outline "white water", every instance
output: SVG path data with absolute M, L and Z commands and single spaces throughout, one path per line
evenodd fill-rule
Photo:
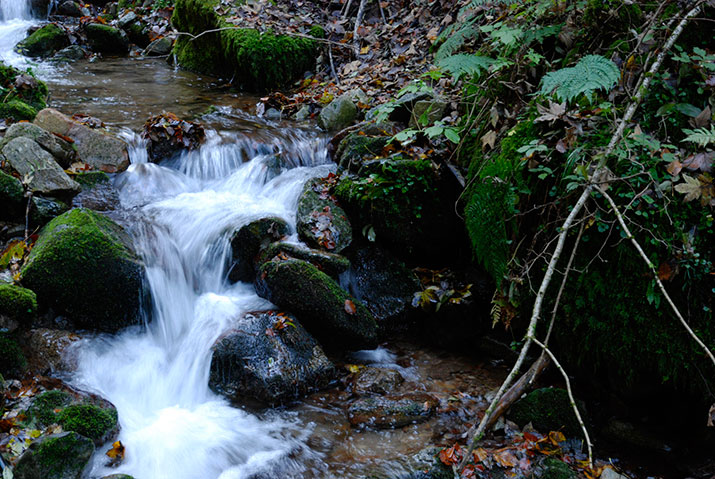
M 266 309 L 272 305 L 257 296 L 252 285 L 242 283 L 231 285 L 226 281 L 229 235 L 243 224 L 265 216 L 279 216 L 294 225 L 298 194 L 307 178 L 328 172 L 328 166 L 311 166 L 325 163 L 324 143 L 305 134 L 283 139 L 291 163 L 301 165 L 271 179 L 266 163 L 271 157 L 257 154 L 250 141 L 235 135 L 213 135 L 201 149 L 168 166 L 148 163 L 138 140 L 132 152 L 132 165 L 116 179 L 122 204 L 133 212 L 136 245 L 145 262 L 153 304 L 146 314 L 151 320 L 145 328 L 136 328 L 83 345 L 80 352 L 79 369 L 73 380 L 78 386 L 98 392 L 117 406 L 121 428 L 120 439 L 126 448 L 126 459 L 119 468 L 106 469 L 105 447 L 96 456 L 91 473 L 93 478 L 112 473 L 129 473 L 137 479 L 240 479 L 259 476 L 274 478 L 305 477 L 304 463 L 308 453 L 302 442 L 307 433 L 285 418 L 262 419 L 231 406 L 208 389 L 211 344 L 246 311 Z M 239 159 L 248 155 L 254 158 L 245 164 Z
M 31 19 L 31 15 L 30 0 L 0 0 L 0 21 L 7 21 L 16 19 L 25 20 Z

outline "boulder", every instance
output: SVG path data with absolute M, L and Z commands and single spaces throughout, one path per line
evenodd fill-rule
M 144 50 L 144 55 L 149 56 L 166 56 L 170 55 L 174 44 L 174 37 L 162 37 L 155 40 L 148 45 Z
M 81 185 L 82 190 L 78 195 L 73 198 L 72 206 L 86 208 L 96 211 L 113 211 L 120 207 L 119 191 L 115 188 L 106 174 L 102 172 L 88 172 L 76 175 L 75 180 Z
M 131 247 L 131 239 L 121 227 L 109 219 L 90 210 L 78 208 L 63 214 L 46 225 L 21 271 L 23 284 L 35 291 L 40 302 L 62 313 L 66 313 L 79 326 L 90 329 L 113 332 L 137 322 L 141 298 L 143 268 Z
M 87 55 L 85 51 L 81 46 L 77 45 L 71 45 L 58 51 L 50 60 L 61 63 L 69 63 L 84 59 Z
M 120 56 L 125 55 L 129 52 L 130 41 L 127 35 L 123 30 L 107 25 L 96 23 L 92 23 L 85 26 L 85 32 L 90 49 L 94 52 L 109 55 L 116 55 Z
M 83 16 L 83 13 L 80 4 L 71 0 L 67 0 L 60 3 L 59 4 L 56 9 L 57 14 L 60 15 L 74 17 L 79 17 Z
M 329 194 L 329 188 L 322 179 L 314 179 L 307 182 L 298 201 L 297 222 L 297 228 L 299 236 L 309 246 L 322 249 L 334 253 L 339 253 L 350 245 L 352 241 L 352 228 L 349 220 L 345 212 Z
M 70 44 L 69 36 L 63 28 L 53 22 L 38 29 L 27 38 L 16 45 L 15 50 L 20 54 L 31 57 L 48 57 Z
M 30 216 L 29 218 L 31 226 L 36 227 L 42 227 L 54 218 L 64 213 L 70 209 L 68 205 L 64 202 L 55 198 L 48 198 L 36 196 L 33 196 L 31 201 Z
M 35 293 L 31 290 L 10 284 L 0 284 L 0 331 L 5 331 L 12 332 L 22 326 L 28 327 L 37 317 L 37 301 Z
M 566 390 L 558 388 L 543 388 L 531 392 L 514 404 L 507 414 L 507 418 L 522 427 L 529 423 L 536 429 L 545 434 L 551 431 L 562 431 L 567 437 L 581 437 L 581 429 L 572 407 Z M 583 406 L 578 406 L 583 417 Z
M 46 107 L 46 103 L 48 96 L 48 89 L 45 83 L 37 79 L 31 71 L 21 71 L 0 62 L 0 87 L 5 89 L 3 100 L 0 104 L 0 118 L 9 119 L 16 121 L 26 120 L 30 121 L 34 118 L 38 111 Z
M 432 416 L 438 404 L 437 400 L 429 394 L 421 393 L 413 393 L 397 396 L 369 397 L 356 400 L 349 405 L 347 412 L 349 422 L 354 427 L 368 427 L 379 429 L 398 428 L 426 421 Z
M 46 375 L 62 371 L 72 371 L 76 369 L 76 363 L 74 358 L 71 353 L 73 349 L 72 346 L 78 343 L 82 338 L 77 334 L 70 331 L 40 328 L 29 331 L 26 337 L 26 343 L 27 349 L 31 352 L 28 356 L 29 367 L 31 371 L 37 374 Z
M 235 329 L 227 333 L 214 344 L 209 383 L 212 389 L 232 399 L 249 397 L 272 405 L 285 402 L 326 386 L 334 376 L 334 368 L 316 341 L 301 325 L 296 318 L 287 314 L 269 311 L 247 314 L 235 325 Z
M 89 165 L 92 169 L 112 173 L 123 171 L 129 166 L 128 146 L 124 141 L 100 130 L 90 128 L 75 121 L 56 110 L 47 108 L 38 113 L 33 123 L 46 130 L 56 134 L 71 138 L 74 142 L 81 161 Z
M 411 128 L 416 128 L 420 126 L 430 125 L 443 118 L 448 105 L 445 101 L 433 99 L 431 100 L 420 100 L 415 102 L 412 108 L 410 118 L 408 125 Z M 425 119 L 426 123 L 421 122 Z
M 350 267 L 350 261 L 343 256 L 319 250 L 306 248 L 300 245 L 284 242 L 276 242 L 262 250 L 258 256 L 257 267 L 276 258 L 281 259 L 295 258 L 309 262 L 315 266 L 321 271 L 333 277 L 337 277 L 341 274 L 347 271 Z
M 24 194 L 24 189 L 21 182 L 17 179 L 0 170 L 0 204 L 2 204 L 0 211 L 0 221 L 20 221 L 25 217 L 26 201 Z
M 353 172 L 357 172 L 362 164 L 362 161 L 367 158 L 372 159 L 381 156 L 391 137 L 383 135 L 374 136 L 362 135 L 358 133 L 349 133 L 339 144 L 335 157 L 336 163 L 342 168 Z
M 60 166 L 64 168 L 69 168 L 72 162 L 77 160 L 78 156 L 73 144 L 55 135 L 32 123 L 15 123 L 9 127 L 4 137 L 0 142 L 0 150 L 14 138 L 23 137 L 28 138 L 34 141 L 47 151 L 53 155 Z
M 323 130 L 330 131 L 334 131 L 341 130 L 351 125 L 357 117 L 358 111 L 351 97 L 347 95 L 343 95 L 330 102 L 327 106 L 323 108 L 318 116 L 318 124 Z
M 397 325 L 404 322 L 412 309 L 411 304 L 415 293 L 421 290 L 420 282 L 412 271 L 403 263 L 386 250 L 375 245 L 361 247 L 354 251 L 350 256 L 352 267 L 350 271 L 350 290 L 353 295 L 365 304 L 375 318 L 382 324 Z
M 269 261 L 261 266 L 256 281 L 256 285 L 258 294 L 284 309 L 295 313 L 308 330 L 324 344 L 329 344 L 334 347 L 341 346 L 354 350 L 376 347 L 377 341 L 377 324 L 365 306 L 342 289 L 331 277 L 317 269 L 314 265 L 302 260 L 290 259 Z
M 76 194 L 80 189 L 79 185 L 68 176 L 55 160 L 53 156 L 34 141 L 25 137 L 19 137 L 11 140 L 2 148 L 2 153 L 11 168 L 27 180 L 27 188 L 34 193 L 63 196 L 67 197 Z
M 392 393 L 400 385 L 404 382 L 404 378 L 399 371 L 395 369 L 383 368 L 369 366 L 362 369 L 355 374 L 351 381 L 351 388 L 353 392 L 360 394 L 378 394 L 382 395 Z
M 63 432 L 41 438 L 34 442 L 30 446 L 20 457 L 13 471 L 14 479 L 81 479 L 83 471 L 95 450 L 95 447 L 91 440 L 75 432 Z
M 27 361 L 21 349 L 13 337 L 0 332 L 0 374 L 6 378 L 20 378 L 27 368 Z
M 290 233 L 290 228 L 284 220 L 276 217 L 269 217 L 257 220 L 241 227 L 231 238 L 232 264 L 228 274 L 229 279 L 234 282 L 240 281 L 249 282 L 253 281 L 255 277 L 255 264 L 257 256 L 262 249 L 286 236 Z

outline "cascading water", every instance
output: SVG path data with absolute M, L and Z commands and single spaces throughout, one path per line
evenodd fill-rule
M 27 31 L 33 24 L 30 4 L 30 0 L 0 0 L 0 61 L 16 67 L 24 67 L 29 66 L 27 59 L 16 53 L 14 50 L 15 45 L 26 37 Z
M 135 136 L 131 167 L 116 178 L 122 204 L 130 215 L 136 245 L 145 265 L 153 306 L 146 314 L 151 320 L 145 327 L 128 330 L 118 336 L 95 339 L 80 346 L 79 368 L 73 380 L 78 386 L 98 392 L 117 406 L 121 428 L 120 439 L 126 448 L 126 459 L 117 470 L 104 467 L 107 459 L 100 451 L 93 464 L 92 477 L 118 472 L 130 474 L 139 479 L 241 479 L 251 477 L 306 477 L 305 460 L 309 454 L 302 444 L 306 433 L 285 417 L 261 418 L 234 407 L 208 390 L 208 378 L 212 343 L 247 311 L 267 309 L 271 304 L 257 296 L 251 284 L 229 284 L 226 279 L 230 234 L 240 226 L 263 216 L 279 216 L 294 225 L 297 198 L 306 179 L 327 172 L 324 142 L 308 134 L 294 131 L 285 139 L 281 157 L 297 167 L 275 171 L 275 156 L 268 145 L 252 146 L 255 141 L 244 136 L 211 133 L 204 147 L 164 166 L 146 162 L 145 148 Z
M 31 19 L 31 4 L 30 0 L 0 0 L 0 21 L 21 20 L 27 20 Z

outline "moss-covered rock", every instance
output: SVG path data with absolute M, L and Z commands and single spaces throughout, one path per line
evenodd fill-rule
M 10 323 L 28 326 L 37 318 L 37 302 L 35 293 L 28 289 L 9 284 L 0 284 L 0 329 Z
M 58 422 L 58 412 L 73 402 L 73 397 L 68 392 L 60 390 L 51 390 L 38 395 L 33 401 L 27 411 L 28 418 L 34 420 L 38 426 L 45 427 Z
M 30 105 L 22 101 L 14 99 L 1 103 L 0 104 L 0 119 L 9 119 L 15 121 L 32 121 L 38 113 L 38 111 Z
M 316 266 L 318 269 L 331 276 L 336 277 L 345 272 L 350 268 L 350 262 L 346 257 L 318 250 L 306 248 L 292 243 L 282 242 L 276 242 L 264 249 L 258 256 L 257 265 L 259 267 L 263 264 L 276 258 L 277 256 L 283 258 L 293 258 L 307 261 Z
M 260 91 L 284 86 L 299 77 L 314 65 L 317 54 L 317 45 L 314 40 L 287 36 L 247 28 L 224 30 L 202 36 L 196 39 L 182 35 L 177 38 L 174 49 L 179 65 L 185 68 L 203 73 L 233 78 L 235 82 L 246 89 Z M 231 25 L 217 13 L 218 0 L 177 0 L 172 18 L 172 24 L 176 30 L 196 35 L 206 31 Z
M 290 231 L 290 227 L 283 219 L 276 217 L 269 217 L 259 219 L 241 227 L 231 238 L 232 264 L 228 274 L 230 281 L 237 281 L 252 282 L 255 277 L 255 267 L 256 257 L 262 249 L 286 236 Z
M 17 44 L 15 50 L 23 55 L 33 57 L 48 57 L 70 44 L 69 37 L 66 31 L 61 27 L 54 23 L 50 23 L 37 30 L 24 40 Z
M 100 445 L 116 432 L 118 421 L 116 409 L 105 409 L 93 404 L 73 404 L 63 409 L 58 415 L 57 421 L 65 431 L 73 431 L 78 433 L 93 440 L 96 445 Z
M 17 179 L 0 170 L 0 203 L 3 207 L 0 210 L 0 220 L 9 221 L 20 221 L 24 216 L 26 205 L 26 201 L 24 197 L 24 189 L 21 182 Z
M 0 103 L 0 118 L 11 119 L 15 121 L 26 120 L 32 120 L 38 111 L 45 107 L 48 96 L 48 89 L 46 84 L 38 79 L 29 71 L 21 71 L 0 62 L 0 93 L 2 97 L 2 103 Z
M 5 334 L 0 334 L 0 374 L 8 378 L 18 378 L 23 374 L 27 366 L 27 362 L 23 353 L 20 347 L 12 337 Z
M 540 466 L 539 470 L 541 471 L 537 477 L 545 479 L 577 479 L 579 476 L 571 467 L 559 459 L 553 458 L 546 458 Z
M 295 313 L 305 327 L 325 345 L 346 347 L 354 350 L 375 347 L 377 340 L 377 324 L 365 306 L 342 289 L 331 277 L 317 269 L 314 265 L 302 260 L 289 259 L 269 261 L 261 266 L 256 283 L 258 294 L 284 309 Z
M 362 160 L 368 158 L 373 159 L 381 155 L 383 149 L 387 146 L 390 136 L 372 136 L 356 133 L 350 133 L 339 144 L 335 157 L 336 162 L 341 168 L 349 170 L 353 172 L 357 172 L 362 164 Z
M 92 23 L 85 26 L 85 31 L 90 49 L 95 52 L 110 55 L 126 55 L 129 51 L 129 40 L 126 33 L 122 30 L 111 26 L 97 23 Z
M 581 429 L 572 407 L 566 390 L 558 388 L 543 388 L 531 392 L 514 404 L 510 410 L 507 417 L 522 427 L 530 423 L 538 430 L 544 433 L 552 431 L 561 431 L 569 437 L 578 437 L 582 434 Z M 583 418 L 583 408 L 578 406 Z
M 13 471 L 15 479 L 80 479 L 83 471 L 95 450 L 94 445 L 91 440 L 74 432 L 63 432 L 63 433 L 47 436 L 36 441 L 23 453 Z
M 106 173 L 99 171 L 101 172 L 86 172 L 80 173 L 74 176 L 75 181 L 81 185 L 83 189 L 87 188 L 91 188 L 99 184 L 104 183 L 110 183 L 110 178 Z
M 34 227 L 41 227 L 43 226 L 56 217 L 68 211 L 70 208 L 68 204 L 56 198 L 33 196 L 32 201 L 31 199 L 32 205 L 30 211 L 30 224 Z
M 76 208 L 54 219 L 43 229 L 21 273 L 23 283 L 37 293 L 39 301 L 65 313 L 79 325 L 86 328 L 107 331 L 114 331 L 136 322 L 140 303 L 143 269 L 131 247 L 131 240 L 123 229 L 109 219 L 90 210 Z
M 299 199 L 297 215 L 297 228 L 299 236 L 309 246 L 335 253 L 340 253 L 352 243 L 352 228 L 346 213 L 328 193 L 329 187 L 325 185 L 324 180 L 317 178 L 307 182 Z

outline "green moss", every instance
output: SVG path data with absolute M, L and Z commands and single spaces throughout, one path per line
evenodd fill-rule
M 46 84 L 34 77 L 33 73 L 29 71 L 23 72 L 0 62 L 0 95 L 2 99 L 2 103 L 0 103 L 0 118 L 9 119 L 16 121 L 26 120 L 31 121 L 36 115 L 38 111 L 46 107 L 46 103 L 48 96 L 48 90 Z M 28 75 L 34 78 L 35 86 L 31 88 L 16 88 L 15 85 L 16 80 L 19 75 Z
M 253 90 L 265 90 L 285 86 L 313 66 L 317 51 L 316 42 L 308 39 L 277 35 L 270 31 L 263 32 L 248 28 L 224 30 L 192 40 L 188 37 L 181 36 L 177 39 L 174 52 L 180 65 L 188 69 L 204 73 L 232 77 L 236 83 L 245 88 Z M 177 30 L 191 33 L 195 35 L 208 30 L 232 26 L 215 13 L 215 7 L 219 3 L 215 0 L 178 0 L 172 18 L 172 23 Z
M 24 189 L 21 182 L 17 179 L 7 174 L 0 170 L 0 204 L 4 205 L 0 214 L 0 220 L 10 220 L 19 221 L 24 217 L 26 201 L 24 197 Z
M 39 29 L 16 46 L 16 51 L 24 55 L 32 57 L 47 57 L 59 50 L 69 45 L 69 38 L 65 30 L 56 24 L 52 23 Z
M 0 334 L 0 374 L 7 377 L 17 378 L 20 377 L 27 367 L 27 362 L 23 353 L 16 341 L 9 336 L 4 334 Z
M 55 479 L 70 477 L 78 477 L 94 451 L 94 446 L 90 440 L 78 434 L 69 432 L 55 436 L 51 436 L 41 441 L 34 451 L 31 461 L 35 463 L 28 468 L 33 469 L 35 473 L 40 473 L 42 478 Z M 27 466 L 20 461 L 17 466 L 15 476 L 19 478 L 28 477 L 40 477 L 31 473 L 26 475 L 24 471 Z
M 390 139 L 388 136 L 383 136 L 373 137 L 356 133 L 351 133 L 342 140 L 339 145 L 336 154 L 336 161 L 341 168 L 349 169 L 352 171 L 357 171 L 361 165 L 364 158 L 374 159 L 380 155 Z
M 508 415 L 510 419 L 522 427 L 529 423 L 542 433 L 547 433 L 551 431 L 561 431 L 569 437 L 580 437 L 581 429 L 572 407 L 566 390 L 557 388 L 543 388 L 531 392 L 514 404 L 510 410 Z M 579 408 L 583 417 L 583 411 Z
M 576 479 L 580 476 L 564 462 L 554 458 L 546 458 L 542 464 L 542 473 L 540 477 L 544 479 Z
M 107 410 L 91 404 L 74 404 L 67 407 L 58 414 L 58 423 L 67 431 L 73 431 L 91 439 L 96 442 L 100 442 L 104 438 L 117 427 L 117 416 L 115 410 Z
M 58 390 L 51 390 L 43 393 L 35 398 L 27 413 L 28 417 L 35 420 L 40 427 L 46 427 L 57 422 L 58 418 L 58 414 L 55 410 L 60 410 L 68 405 L 72 402 L 72 398 L 70 394 L 64 391 Z
M 310 35 L 315 38 L 321 39 L 325 38 L 326 34 L 325 35 L 325 30 L 322 26 L 318 25 L 314 25 L 310 27 L 309 32 Z
M 0 315 L 8 316 L 22 324 L 29 325 L 37 316 L 37 302 L 35 293 L 28 289 L 8 284 L 0 284 Z
M 10 119 L 14 121 L 32 121 L 38 113 L 33 107 L 19 100 L 11 100 L 4 103 L 0 103 L 0 118 L 5 119 Z

